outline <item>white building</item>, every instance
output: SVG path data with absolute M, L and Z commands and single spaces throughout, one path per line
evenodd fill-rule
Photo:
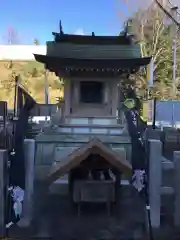
M 0 61 L 13 60 L 22 61 L 35 60 L 34 57 L 33 53 L 40 54 L 46 54 L 46 45 L 38 45 L 40 46 L 32 45 L 0 45 Z

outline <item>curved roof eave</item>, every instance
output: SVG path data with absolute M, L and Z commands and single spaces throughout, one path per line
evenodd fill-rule
M 94 68 L 116 68 L 114 69 L 124 68 L 145 66 L 149 64 L 151 60 L 151 57 L 137 58 L 130 58 L 120 59 L 122 58 L 116 59 L 92 59 L 72 58 L 65 58 L 54 56 L 42 55 L 38 54 L 34 54 L 36 61 L 49 65 L 57 65 L 60 67 L 64 68 L 68 67 L 77 68 Z

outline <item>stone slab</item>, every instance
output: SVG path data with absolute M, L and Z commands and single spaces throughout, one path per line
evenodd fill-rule
M 68 142 L 79 142 L 84 143 L 88 142 L 94 137 L 95 137 L 93 134 L 78 134 L 80 135 L 74 134 L 59 134 L 56 133 L 52 134 L 40 134 L 37 136 L 36 137 L 36 143 L 43 143 L 43 142 L 47 143 L 51 143 Z M 130 138 L 129 136 L 116 136 L 98 135 L 97 133 L 96 137 L 98 138 L 103 142 L 108 143 L 116 143 L 129 144 L 131 143 Z

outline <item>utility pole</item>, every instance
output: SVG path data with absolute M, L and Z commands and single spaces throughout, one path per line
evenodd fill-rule
M 49 90 L 48 75 L 48 71 L 49 70 L 45 69 L 44 74 L 44 102 L 45 104 L 49 104 Z
M 44 101 L 46 105 L 46 108 L 49 103 L 49 90 L 48 75 L 48 71 L 45 67 L 44 76 Z M 45 116 L 45 124 L 49 123 L 48 122 L 48 116 Z
M 172 48 L 173 56 L 173 95 L 176 96 L 176 82 L 177 84 L 176 80 L 176 76 L 177 60 L 177 31 L 173 40 Z
M 177 26 L 173 21 L 172 26 L 172 34 L 173 38 L 172 43 L 172 55 L 173 67 L 172 84 L 172 97 L 175 96 L 175 98 L 177 93 L 176 88 L 177 83 L 176 78 L 177 61 L 177 30 Z M 175 109 L 175 104 L 173 100 L 172 105 L 172 126 L 175 127 L 175 115 L 174 117 Z M 177 19 L 177 12 L 178 8 L 179 7 L 175 6 L 171 8 L 171 14 L 173 18 Z
M 177 60 L 177 27 L 173 22 L 172 25 L 173 23 L 172 28 L 172 34 L 173 38 L 172 45 L 172 51 L 173 67 L 173 96 L 176 96 L 176 76 Z M 172 15 L 175 19 L 177 17 L 177 13 L 178 7 L 176 6 L 171 8 Z

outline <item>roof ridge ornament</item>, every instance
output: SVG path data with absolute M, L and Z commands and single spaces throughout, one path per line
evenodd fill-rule
M 62 25 L 62 21 L 60 19 L 59 24 L 60 35 L 63 35 L 64 34 Z

